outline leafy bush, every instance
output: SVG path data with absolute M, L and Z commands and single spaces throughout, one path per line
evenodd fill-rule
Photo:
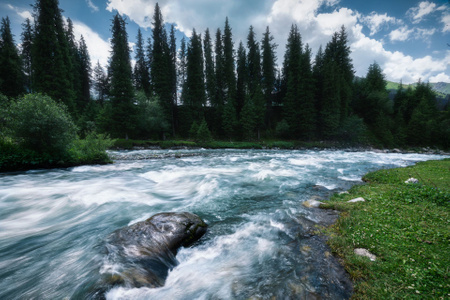
M 283 119 L 283 120 L 276 124 L 276 133 L 277 137 L 281 138 L 285 138 L 289 137 L 290 128 L 289 125 L 285 119 Z
M 72 146 L 69 151 L 69 155 L 74 163 L 102 163 L 110 160 L 106 152 L 106 150 L 114 144 L 114 140 L 111 140 L 107 135 L 103 134 L 99 134 L 92 132 L 86 136 L 86 138 L 82 140 L 80 139 L 75 140 L 72 144 Z
M 212 140 L 212 138 L 211 133 L 205 120 L 204 118 L 197 131 L 196 138 L 198 141 L 203 142 L 207 142 Z
M 65 154 L 71 143 L 76 137 L 76 127 L 69 114 L 65 106 L 56 102 L 49 97 L 41 94 L 29 94 L 12 103 L 9 108 L 9 117 L 7 121 L 7 126 L 11 131 L 11 135 L 24 147 L 42 154 L 44 153 L 59 157 Z

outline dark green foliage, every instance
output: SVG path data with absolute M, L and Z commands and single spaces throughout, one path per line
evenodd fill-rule
M 94 132 L 90 132 L 83 140 L 79 139 L 74 140 L 71 147 L 68 152 L 69 157 L 69 161 L 75 164 L 78 164 L 82 162 L 92 164 L 110 162 L 110 160 L 106 152 L 114 143 L 114 140 L 111 140 L 108 135 L 100 134 Z
M 149 64 L 146 58 L 144 46 L 144 42 L 142 34 L 140 29 L 138 29 L 137 41 L 136 44 L 135 57 L 136 63 L 134 69 L 133 76 L 135 89 L 138 91 L 143 91 L 148 98 L 151 95 L 150 82 Z
M 394 137 L 391 130 L 394 126 L 391 116 L 392 116 L 392 104 L 388 96 L 388 92 L 386 89 L 386 84 L 385 77 L 379 65 L 375 62 L 369 66 L 367 77 L 355 83 L 355 89 L 359 93 L 353 102 L 353 108 L 356 113 L 363 118 L 366 124 L 367 124 L 378 141 L 385 146 L 394 146 Z
M 206 119 L 203 119 L 198 128 L 196 135 L 196 140 L 200 142 L 208 142 L 212 140 L 212 138 L 211 133 L 205 120 Z
M 289 138 L 290 132 L 290 130 L 288 122 L 284 119 L 276 124 L 276 136 L 280 138 L 285 138 L 283 139 Z
M 97 63 L 93 71 L 93 79 L 92 81 L 94 92 L 95 90 L 96 98 L 102 106 L 103 104 L 106 99 L 108 92 L 109 87 L 108 85 L 108 81 L 107 77 L 103 68 L 100 64 L 98 60 Z
M 26 92 L 32 92 L 31 87 L 32 89 L 32 46 L 34 35 L 30 19 L 27 18 L 25 22 L 22 26 L 22 47 L 21 56 L 23 65 L 24 77 L 24 88 Z
M 301 39 L 297 26 L 292 25 L 291 30 L 289 35 L 284 65 L 284 82 L 286 95 L 284 101 L 284 108 L 283 115 L 288 124 L 291 131 L 291 137 L 296 138 L 310 139 L 314 136 L 316 129 L 315 121 L 316 109 L 314 101 L 313 86 L 313 78 L 310 61 L 311 61 L 311 51 L 307 45 L 304 50 Z
M 192 35 L 191 40 L 188 46 L 187 53 L 186 83 L 183 90 L 183 97 L 185 104 L 190 107 L 193 119 L 193 120 L 200 121 L 203 117 L 203 108 L 206 103 L 205 85 L 204 81 L 203 62 L 202 40 L 200 34 L 198 36 L 194 28 Z
M 352 97 L 352 88 L 354 76 L 353 66 L 350 56 L 351 51 L 348 45 L 347 34 L 343 26 L 340 32 L 334 33 L 331 40 L 327 45 L 322 58 L 320 57 L 318 60 L 321 66 L 317 69 L 322 69 L 322 75 L 320 76 L 316 73 L 315 79 L 322 77 L 322 87 L 323 92 L 318 99 L 322 102 L 317 105 L 320 109 L 319 114 L 319 121 L 321 125 L 320 132 L 323 137 L 329 138 L 335 135 L 340 125 L 344 123 L 349 114 L 349 107 Z
M 266 112 L 266 125 L 269 129 L 271 126 L 272 112 L 273 92 L 275 91 L 276 77 L 276 57 L 275 50 L 278 46 L 273 41 L 274 37 L 270 33 L 269 27 L 267 27 L 262 40 L 261 45 L 262 61 L 261 65 L 262 73 L 262 87 L 264 95 L 265 100 Z
M 226 137 L 230 139 L 234 137 L 236 137 L 238 129 L 238 122 L 236 108 L 235 101 L 232 100 L 234 99 L 229 99 L 226 104 L 224 108 L 223 115 L 223 131 Z
M 167 37 L 167 33 L 164 27 L 163 17 L 158 2 L 155 6 L 153 20 L 153 31 L 152 29 L 153 37 L 153 47 L 151 52 L 150 71 L 153 93 L 158 97 L 166 119 L 172 126 L 174 122 L 173 91 L 173 69 L 174 67 L 170 49 Z
M 62 104 L 57 103 L 47 96 L 40 94 L 29 94 L 12 103 L 9 109 L 9 117 L 7 121 L 7 126 L 10 130 L 12 136 L 25 148 L 41 154 L 45 153 L 55 157 L 59 157 L 65 153 L 76 136 L 76 127 L 67 111 L 66 107 Z
M 22 69 L 22 61 L 20 57 L 14 41 L 10 26 L 10 21 L 8 17 L 1 19 L 0 36 L 0 91 L 8 97 L 16 97 L 24 92 L 24 75 Z
M 79 65 L 78 71 L 80 75 L 80 86 L 79 97 L 80 101 L 78 104 L 80 114 L 83 113 L 91 101 L 91 92 L 90 94 L 92 80 L 91 75 L 92 71 L 90 58 L 87 46 L 83 36 L 81 36 L 78 49 Z
M 223 79 L 225 91 L 225 99 L 230 99 L 235 97 L 236 87 L 235 69 L 234 50 L 234 44 L 232 38 L 232 31 L 227 16 L 225 23 L 223 37 Z
M 112 107 L 111 116 L 112 120 L 111 134 L 116 137 L 124 137 L 131 136 L 135 127 L 136 108 L 133 102 L 134 95 L 134 91 L 132 83 L 132 71 L 130 59 L 130 50 L 128 44 L 128 39 L 124 19 L 117 13 L 113 20 L 111 46 L 112 48 L 108 71 L 110 80 L 110 95 Z
M 207 28 L 204 35 L 203 44 L 204 59 L 205 77 L 205 82 L 206 98 L 208 103 L 213 104 L 216 93 L 216 86 L 215 73 L 213 55 L 213 51 L 211 38 L 209 29 Z
M 58 6 L 58 0 L 37 0 L 34 7 L 35 11 L 35 24 L 34 39 L 32 45 L 32 91 L 48 94 L 53 99 L 57 101 L 61 101 L 67 106 L 70 113 L 75 116 L 76 109 L 75 102 L 76 96 L 74 86 L 73 68 L 70 53 L 68 39 L 64 27 L 61 11 Z
M 158 139 L 164 136 L 164 132 L 168 131 L 170 127 L 168 123 L 165 119 L 159 100 L 155 97 L 147 98 L 144 92 L 141 91 L 136 94 L 137 108 L 138 112 L 136 124 L 136 135 L 143 139 Z

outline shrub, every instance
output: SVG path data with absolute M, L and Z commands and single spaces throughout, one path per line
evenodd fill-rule
M 9 118 L 6 125 L 11 129 L 11 134 L 24 148 L 32 150 L 42 154 L 46 153 L 57 157 L 65 154 L 65 153 L 76 136 L 76 127 L 69 114 L 65 106 L 56 102 L 49 97 L 41 94 L 29 94 L 12 103 L 9 108 Z
M 110 139 L 107 135 L 103 134 L 99 134 L 92 132 L 87 135 L 84 140 L 78 139 L 73 142 L 72 146 L 69 151 L 69 154 L 74 163 L 102 163 L 106 162 L 110 160 L 106 152 L 106 150 L 112 146 L 115 141 Z
M 278 123 L 277 122 L 276 129 L 275 129 L 277 137 L 282 138 L 288 138 L 289 136 L 290 128 L 288 122 L 284 119 Z

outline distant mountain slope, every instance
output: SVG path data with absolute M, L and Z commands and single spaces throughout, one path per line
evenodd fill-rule
M 445 98 L 446 95 L 450 95 L 450 83 L 440 82 L 436 83 L 430 83 L 431 86 L 433 90 L 442 95 L 438 95 Z M 400 84 L 395 82 L 387 81 L 387 86 L 385 87 L 389 90 L 397 90 Z M 413 84 L 409 85 L 403 84 L 404 88 L 406 88 L 411 85 L 413 89 L 417 84 L 415 83 Z
M 436 93 L 437 103 L 438 108 L 442 110 L 443 109 L 447 106 L 450 101 L 450 83 L 439 82 L 437 83 L 430 83 L 430 84 L 432 88 Z M 389 96 L 391 100 L 394 99 L 396 93 L 400 84 L 395 82 L 387 81 L 386 89 L 389 91 Z M 415 84 L 408 85 L 404 84 L 403 87 L 406 89 L 410 86 L 414 89 L 417 84 L 418 83 L 413 83 Z

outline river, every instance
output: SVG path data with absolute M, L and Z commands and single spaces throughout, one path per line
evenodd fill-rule
M 191 212 L 199 215 L 209 225 L 208 232 L 193 247 L 180 249 L 177 256 L 178 265 L 169 272 L 164 286 L 159 288 L 117 286 L 106 289 L 104 294 L 107 299 L 298 299 L 305 298 L 344 299 L 350 296 L 351 288 L 344 272 L 320 237 L 313 234 L 314 226 L 320 217 L 315 209 L 305 208 L 301 203 L 315 196 L 326 197 L 331 192 L 343 191 L 360 182 L 365 173 L 378 169 L 407 166 L 419 161 L 445 158 L 437 155 L 301 150 L 200 150 L 152 150 L 111 152 L 115 159 L 115 164 L 0 174 L 0 299 L 83 299 L 102 277 L 126 271 L 104 250 L 107 237 L 115 230 L 146 219 L 159 212 Z

